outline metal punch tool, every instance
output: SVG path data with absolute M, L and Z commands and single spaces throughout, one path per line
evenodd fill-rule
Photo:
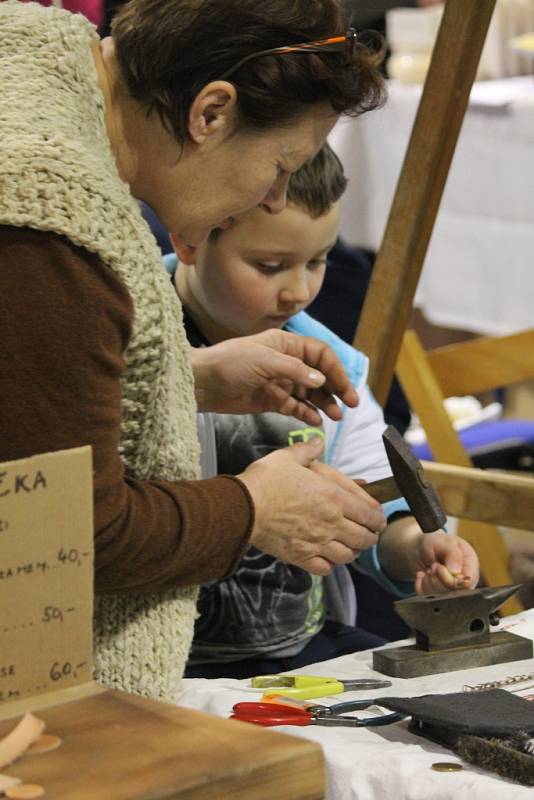
M 328 677 L 296 675 L 267 675 L 252 678 L 252 687 L 265 689 L 264 698 L 274 695 L 278 695 L 303 699 L 310 699 L 338 694 L 345 692 L 359 690 L 371 690 L 392 686 L 391 681 L 378 679 L 357 679 L 347 680 Z

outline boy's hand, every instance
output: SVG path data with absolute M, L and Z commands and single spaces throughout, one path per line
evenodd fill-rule
M 300 443 L 286 449 L 277 451 L 253 463 L 238 477 L 247 487 L 253 499 L 255 510 L 254 526 L 250 543 L 281 560 L 291 563 L 317 575 L 328 575 L 335 564 L 348 563 L 378 541 L 378 533 L 385 526 L 385 519 L 380 505 L 350 479 L 324 464 L 315 472 L 314 460 L 322 453 L 322 439 L 316 437 L 305 443 Z
M 438 531 L 433 533 L 422 535 L 416 565 L 415 587 L 417 594 L 425 594 L 442 593 L 455 590 L 473 588 L 477 585 L 479 578 L 479 564 L 477 555 L 471 545 L 460 537 Z
M 199 410 L 223 413 L 257 413 L 272 411 L 294 416 L 310 425 L 318 425 L 321 421 L 317 408 L 336 421 L 342 415 L 334 396 L 350 407 L 357 406 L 358 397 L 334 351 L 327 345 L 315 339 L 274 329 L 252 336 L 227 340 L 211 347 L 191 349 L 196 393 Z

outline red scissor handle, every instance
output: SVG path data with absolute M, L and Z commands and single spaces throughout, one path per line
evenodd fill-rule
M 253 716 L 249 714 L 245 715 L 233 714 L 229 718 L 266 727 L 282 725 L 302 726 L 306 726 L 311 724 L 313 718 L 311 714 L 306 717 L 289 714 L 283 717 Z
M 278 716 L 286 714 L 289 710 L 289 714 L 298 714 L 309 715 L 309 712 L 304 708 L 299 708 L 280 703 L 266 702 L 239 702 L 233 706 L 233 713 L 240 715 L 250 714 L 253 716 Z
M 230 718 L 248 722 L 259 725 L 265 726 L 288 725 L 305 726 L 310 724 L 314 716 L 306 710 L 273 703 L 249 702 L 240 702 L 233 706 L 233 714 Z

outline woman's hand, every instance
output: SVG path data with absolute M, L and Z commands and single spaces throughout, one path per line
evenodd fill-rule
M 318 575 L 328 575 L 335 564 L 348 563 L 378 541 L 378 533 L 385 526 L 385 519 L 380 505 L 350 479 L 327 465 L 315 465 L 314 460 L 322 453 L 322 439 L 315 437 L 307 443 L 300 443 L 285 449 L 276 451 L 253 463 L 238 477 L 247 487 L 253 499 L 255 510 L 255 520 L 250 543 L 271 555 Z
M 415 587 L 417 594 L 426 594 L 441 593 L 461 589 L 475 588 L 479 579 L 479 563 L 476 553 L 470 544 L 458 536 L 447 534 L 441 530 L 430 534 L 422 534 L 416 566 Z
M 257 413 L 272 411 L 294 416 L 310 425 L 318 425 L 321 421 L 317 408 L 336 421 L 342 414 L 334 396 L 350 407 L 357 406 L 358 397 L 334 351 L 327 345 L 315 339 L 273 329 L 253 336 L 231 339 L 209 347 L 192 349 L 192 359 L 198 410 L 225 413 Z

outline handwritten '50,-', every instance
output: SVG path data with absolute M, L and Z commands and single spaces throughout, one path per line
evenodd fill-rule
M 34 474 L 19 474 L 6 471 L 0 471 L 0 498 L 4 497 L 10 494 L 29 493 L 38 489 L 46 489 L 47 484 L 45 475 L 39 470 Z

